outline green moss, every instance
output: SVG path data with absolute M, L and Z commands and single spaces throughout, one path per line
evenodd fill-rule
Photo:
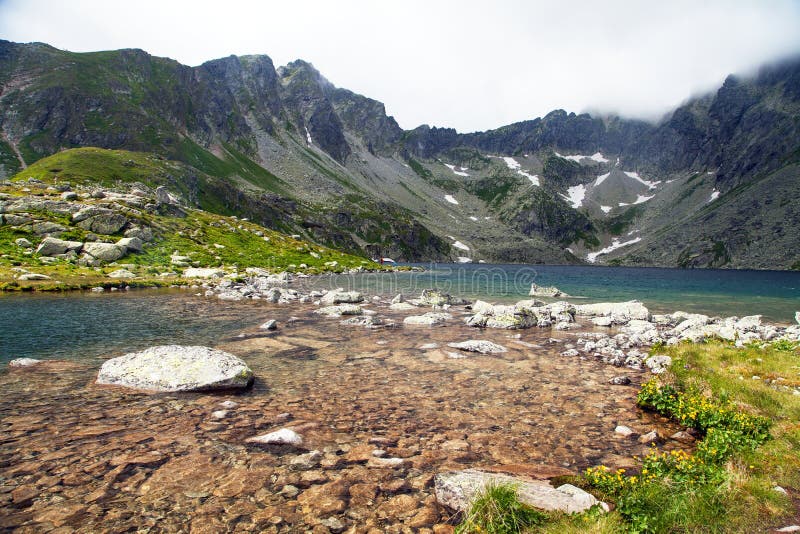
M 20 170 L 21 166 L 19 159 L 11 146 L 7 142 L 0 140 L 0 177 L 7 176 L 11 176 L 15 174 Z
M 420 163 L 413 158 L 409 157 L 407 160 L 409 167 L 419 176 L 424 179 L 428 180 L 433 178 L 431 171 L 426 168 Z
M 645 208 L 641 205 L 636 205 L 628 208 L 620 214 L 612 217 L 603 222 L 603 228 L 609 233 L 614 236 L 619 236 L 626 232 L 633 222 L 644 213 Z
M 503 203 L 511 192 L 518 186 L 518 180 L 512 177 L 500 176 L 492 176 L 467 184 L 466 188 L 489 205 L 491 207 L 496 207 Z

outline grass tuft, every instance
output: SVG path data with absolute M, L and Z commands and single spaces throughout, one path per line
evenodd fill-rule
M 544 523 L 546 515 L 520 502 L 516 488 L 510 484 L 494 484 L 488 486 L 475 497 L 463 521 L 455 530 L 457 534 L 509 534 L 523 532 Z

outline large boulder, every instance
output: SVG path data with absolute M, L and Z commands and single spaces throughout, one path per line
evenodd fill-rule
M 594 317 L 600 316 L 605 317 L 612 317 L 617 324 L 624 324 L 631 320 L 637 320 L 648 321 L 650 318 L 650 314 L 647 308 L 641 302 L 633 301 L 614 303 L 599 303 L 579 305 L 575 306 L 575 313 L 578 315 Z
M 143 248 L 143 243 L 141 239 L 137 237 L 126 237 L 118 240 L 116 244 L 120 246 L 125 247 L 128 251 L 135 252 L 141 252 Z
M 128 222 L 127 218 L 123 215 L 111 212 L 113 213 L 103 213 L 78 222 L 77 226 L 89 231 L 99 234 L 107 235 L 111 235 L 120 231 Z
M 119 245 L 111 243 L 92 242 L 88 242 L 83 245 L 83 251 L 94 258 L 103 262 L 113 262 L 125 256 L 127 249 Z
M 115 385 L 145 390 L 173 392 L 190 391 L 202 391 L 224 389 L 242 389 L 250 386 L 254 380 L 253 373 L 244 361 L 230 353 L 202 346 L 165 345 L 152 347 L 140 352 L 131 353 L 106 361 L 100 369 L 97 380 L 97 384 Z
M 554 286 L 539 286 L 533 282 L 528 296 L 554 297 L 552 298 L 564 297 L 569 296 Z
M 328 306 L 315 310 L 314 313 L 315 313 L 329 317 L 338 317 L 344 315 L 363 315 L 363 310 L 360 306 L 353 304 L 342 304 L 340 305 Z
M 345 291 L 341 289 L 335 289 L 337 290 L 332 290 L 325 294 L 320 300 L 321 305 L 350 304 L 358 303 L 364 301 L 364 297 L 361 293 L 354 291 Z
M 452 318 L 452 316 L 448 313 L 444 313 L 428 312 L 423 315 L 417 316 L 408 316 L 404 318 L 403 322 L 405 325 L 432 326 L 439 325 Z
M 435 477 L 435 493 L 438 503 L 450 509 L 465 512 L 476 495 L 490 485 L 511 484 L 516 488 L 520 501 L 528 506 L 547 511 L 559 511 L 567 513 L 581 513 L 600 503 L 594 496 L 574 486 L 566 484 L 554 489 L 547 481 L 529 479 L 525 477 L 516 477 L 497 473 L 468 469 L 468 470 L 439 473 Z
M 73 241 L 67 241 L 51 237 L 46 237 L 41 242 L 37 248 L 35 253 L 45 256 L 54 256 L 66 253 L 70 251 L 78 252 L 82 247 L 84 243 Z
M 469 303 L 465 300 L 434 289 L 424 289 L 419 298 L 414 299 L 413 303 L 422 306 L 441 307 L 447 305 L 464 305 Z
M 216 268 L 186 268 L 184 271 L 182 276 L 185 278 L 221 278 L 225 276 L 226 272 L 225 270 Z

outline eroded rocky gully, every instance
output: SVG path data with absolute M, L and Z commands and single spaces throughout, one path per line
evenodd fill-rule
M 100 363 L 54 362 L 0 373 L 0 529 L 19 532 L 344 532 L 449 532 L 455 519 L 434 499 L 433 476 L 443 470 L 479 467 L 543 477 L 578 472 L 591 465 L 628 466 L 649 447 L 614 433 L 616 425 L 626 425 L 643 434 L 656 427 L 665 436 L 679 429 L 635 407 L 635 394 L 647 371 L 616 368 L 590 358 L 569 358 L 559 355 L 578 333 L 535 328 L 519 331 L 473 329 L 462 324 L 458 309 L 445 327 L 407 326 L 372 329 L 341 325 L 338 319 L 315 316 L 309 304 L 286 306 L 254 302 L 224 303 L 216 301 L 202 312 L 228 314 L 231 306 L 247 306 L 247 313 L 279 321 L 277 331 L 246 330 L 216 345 L 246 360 L 257 376 L 253 389 L 240 393 L 147 394 L 93 384 Z M 247 438 L 288 426 L 304 436 L 303 450 L 267 450 L 245 444 Z M 483 338 L 507 346 L 507 353 L 452 358 L 446 343 Z M 401 325 L 403 316 L 381 302 L 370 306 Z M 609 385 L 609 380 L 623 372 L 633 380 L 628 386 Z M 669 440 L 663 447 L 679 446 Z

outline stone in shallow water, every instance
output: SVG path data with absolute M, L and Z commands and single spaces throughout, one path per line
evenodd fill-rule
M 300 446 L 303 441 L 302 436 L 293 430 L 288 428 L 282 428 L 282 429 L 266 434 L 253 437 L 246 440 L 246 442 L 251 443 L 265 445 L 281 445 Z
M 8 362 L 8 367 L 14 368 L 27 367 L 33 366 L 42 362 L 42 360 L 35 359 L 31 358 L 18 358 L 12 360 Z
M 403 323 L 407 325 L 436 326 L 452 318 L 452 314 L 446 313 L 429 312 L 419 316 L 409 316 L 404 318 Z
M 137 353 L 132 353 L 106 361 L 101 367 L 97 380 L 97 384 L 116 385 L 145 390 L 174 392 L 245 388 L 253 383 L 253 373 L 244 361 L 230 353 L 201 346 L 166 345 L 149 348 Z
M 482 354 L 499 353 L 503 353 L 508 352 L 506 348 L 498 344 L 485 340 L 467 340 L 467 341 L 456 343 L 448 343 L 448 347 L 470 352 L 477 352 Z
M 262 324 L 259 328 L 263 330 L 276 330 L 277 328 L 277 321 L 273 319 L 269 320 Z
M 609 380 L 609 384 L 616 385 L 627 385 L 631 384 L 631 381 L 629 377 L 622 375 L 624 376 L 616 376 Z
M 470 469 L 468 470 L 439 473 L 435 477 L 435 492 L 437 500 L 440 504 L 456 511 L 463 511 L 467 509 L 472 499 L 489 484 L 499 484 L 508 483 L 516 485 L 520 501 L 530 506 L 544 510 L 553 511 L 557 510 L 569 513 L 577 513 L 582 512 L 599 503 L 593 496 L 573 486 L 565 485 L 558 488 L 551 487 L 547 482 Z

